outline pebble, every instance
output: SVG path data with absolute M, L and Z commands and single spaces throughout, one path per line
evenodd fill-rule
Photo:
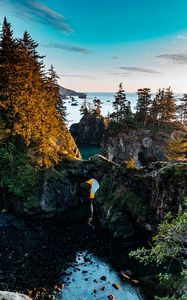
M 117 283 L 113 283 L 112 285 L 115 289 L 119 290 L 117 289 L 120 289 L 120 285 Z
M 106 276 L 102 276 L 100 279 L 104 281 L 106 281 Z

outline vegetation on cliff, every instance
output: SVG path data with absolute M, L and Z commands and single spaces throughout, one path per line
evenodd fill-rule
M 146 264 L 150 264 L 155 261 L 159 265 L 163 263 L 167 265 L 166 271 L 163 271 L 160 275 L 160 280 L 166 284 L 166 288 L 167 292 L 170 288 L 170 293 L 174 292 L 174 296 L 164 298 L 156 297 L 156 299 L 163 299 L 182 300 L 186 299 L 187 295 L 187 291 L 185 286 L 185 282 L 187 279 L 187 262 L 186 257 L 187 253 L 186 242 L 187 218 L 187 211 L 183 210 L 179 210 L 175 216 L 169 213 L 165 216 L 164 221 L 160 225 L 157 233 L 152 239 L 152 246 L 150 249 L 142 248 L 130 252 L 130 256 L 134 257 L 142 263 Z M 173 261 L 178 261 L 181 268 L 181 272 L 178 276 L 174 276 L 170 274 L 170 267 Z
M 10 23 L 4 18 L 0 39 L 0 159 L 1 163 L 0 184 L 4 194 L 11 193 L 28 201 L 35 194 L 37 194 L 36 187 L 38 184 L 37 180 L 40 172 L 53 167 L 65 157 L 75 157 L 79 154 L 75 144 L 65 124 L 65 110 L 60 93 L 59 86 L 57 81 L 58 77 L 52 66 L 46 73 L 42 57 L 37 51 L 38 44 L 31 38 L 28 32 L 24 32 L 22 39 L 16 39 L 13 35 Z

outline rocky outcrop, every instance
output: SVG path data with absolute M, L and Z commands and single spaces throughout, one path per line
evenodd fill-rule
M 90 179 L 94 178 L 99 182 L 100 186 L 95 196 L 95 201 L 101 223 L 108 228 L 114 236 L 122 238 L 127 241 L 133 240 L 134 236 L 138 230 L 149 231 L 153 231 L 163 218 L 168 211 L 175 212 L 181 207 L 183 199 L 187 194 L 187 163 L 178 162 L 176 163 L 167 162 L 163 163 L 153 163 L 146 167 L 138 169 L 134 168 L 130 168 L 125 164 L 120 165 L 113 162 L 100 155 L 96 155 L 88 160 L 74 159 L 68 160 L 56 169 L 49 170 L 47 174 L 44 174 L 40 201 L 38 206 L 31 209 L 25 207 L 15 213 L 25 216 L 32 216 L 45 218 L 50 217 L 59 217 L 63 220 L 64 216 L 73 210 L 85 204 L 90 205 L 91 201 L 89 200 L 91 187 Z
M 93 178 L 100 182 L 105 175 L 112 171 L 113 168 L 116 164 L 99 155 L 97 155 L 88 160 L 70 160 L 66 162 L 66 165 L 62 165 L 62 170 L 50 175 L 44 184 L 40 206 L 41 212 L 42 214 L 46 213 L 46 216 L 52 216 L 61 214 L 68 211 L 76 208 L 83 204 L 88 203 L 92 184 L 89 180 Z
M 150 162 L 163 161 L 168 161 L 167 152 L 167 145 L 169 140 L 178 138 L 186 134 L 186 132 L 178 130 L 170 131 L 154 129 L 147 129 L 143 128 L 135 129 L 127 128 L 122 131 L 116 133 L 111 130 L 108 130 L 105 135 L 104 148 L 103 154 L 109 159 L 114 161 L 118 163 L 122 163 L 131 159 L 134 159 L 136 166 L 145 165 L 149 164 Z
M 100 217 L 101 223 L 111 231 L 115 237 L 120 237 L 129 242 L 132 240 L 137 231 L 148 232 L 153 232 L 164 217 L 166 213 L 170 211 L 174 213 L 180 208 L 182 207 L 183 200 L 187 193 L 187 163 L 154 163 L 147 168 L 135 169 L 128 169 L 125 164 L 124 164 L 113 169 L 113 171 L 102 179 L 99 190 L 96 193 L 95 201 Z
M 60 87 L 60 92 L 63 98 L 65 98 L 69 96 L 78 96 L 80 98 L 86 98 L 86 94 L 85 93 L 77 92 L 73 90 L 65 88 L 61 86 Z
M 182 206 L 183 199 L 187 194 L 187 163 L 177 162 L 176 163 L 166 162 L 153 163 L 146 167 L 138 169 L 134 168 L 130 168 L 125 164 L 120 165 L 113 162 L 100 155 L 96 155 L 88 160 L 72 160 L 67 162 L 65 171 L 60 172 L 62 177 L 59 182 L 59 187 L 56 189 L 56 178 L 52 185 L 50 179 L 46 185 L 46 189 L 43 194 L 43 201 L 41 202 L 42 210 L 48 213 L 67 212 L 69 207 L 72 209 L 87 201 L 89 197 L 90 189 L 87 189 L 87 194 L 85 194 L 85 184 L 89 179 L 94 178 L 99 182 L 100 186 L 95 196 L 95 207 L 102 225 L 110 230 L 115 237 L 120 237 L 129 242 L 134 240 L 135 235 L 140 229 L 143 232 L 152 232 L 164 217 L 166 213 L 170 211 L 174 213 Z M 55 190 L 55 194 L 51 193 Z
M 78 144 L 80 144 L 101 145 L 104 139 L 104 137 L 105 131 L 108 125 L 108 119 L 103 117 L 99 117 L 92 116 L 88 117 L 82 117 L 82 118 L 79 123 L 72 124 L 70 128 L 70 131 L 72 135 L 77 143 Z

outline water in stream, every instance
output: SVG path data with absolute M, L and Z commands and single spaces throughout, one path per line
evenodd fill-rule
M 115 270 L 105 261 L 98 257 L 94 254 L 86 250 L 77 252 L 74 262 L 70 262 L 72 263 L 62 271 L 62 280 L 64 283 L 64 287 L 62 290 L 62 300 L 93 300 L 97 299 L 100 300 L 109 299 L 110 295 L 115 297 L 110 299 L 121 300 L 141 300 L 145 299 L 141 293 L 141 289 L 133 285 L 128 282 L 122 281 Z M 101 147 L 98 147 L 86 145 L 83 145 L 79 148 L 84 159 L 89 159 L 89 157 L 95 155 L 101 151 Z M 92 189 L 94 194 L 99 187 L 98 182 L 95 179 Z M 113 286 L 115 283 L 118 287 L 118 289 Z
M 93 254 L 86 251 L 77 253 L 75 261 L 65 272 L 65 276 L 63 279 L 64 283 L 64 287 L 62 291 L 62 300 L 93 300 L 98 299 L 100 300 L 109 299 L 110 294 L 114 296 L 116 300 L 142 300 L 144 299 L 139 288 L 121 280 L 118 275 L 116 271 L 107 263 L 103 261 Z M 118 288 L 114 287 L 115 283 Z

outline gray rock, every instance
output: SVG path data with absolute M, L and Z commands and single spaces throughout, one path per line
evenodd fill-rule
M 77 143 L 80 144 L 100 145 L 102 144 L 104 137 L 105 131 L 108 125 L 108 119 L 107 119 L 103 117 L 96 117 L 92 116 L 94 117 L 82 117 L 82 118 L 79 123 L 73 124 L 71 125 L 70 130 L 71 133 Z
M 17 293 L 10 292 L 4 291 L 0 291 L 0 300 L 31 300 L 33 299 L 25 295 Z
M 134 130 L 136 129 L 125 128 L 127 129 L 112 135 L 111 131 L 105 132 L 104 149 L 104 154 L 108 159 L 112 160 L 117 163 L 122 163 L 131 159 L 134 159 L 136 167 L 147 165 L 151 162 L 162 161 L 168 161 L 167 152 L 167 145 L 169 140 L 177 138 L 183 136 L 187 133 L 184 131 L 175 130 L 171 132 L 168 132 L 163 130 L 145 129 L 141 128 Z

